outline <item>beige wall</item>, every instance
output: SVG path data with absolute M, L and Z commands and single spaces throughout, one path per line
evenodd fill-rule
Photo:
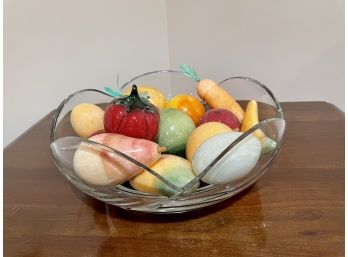
M 344 0 L 220 0 L 213 1 L 209 0 L 177 0 L 173 1 L 167 0 L 167 6 L 170 58 L 171 65 L 175 67 L 178 63 L 185 62 L 194 65 L 201 75 L 220 81 L 224 78 L 234 75 L 242 75 L 256 78 L 270 87 L 281 101 L 325 100 L 334 104 L 343 110 L 344 104 Z
M 159 69 L 169 66 L 165 2 L 160 0 L 148 0 L 144 1 L 132 0 L 101 0 L 4 0 L 4 146 L 56 107 L 69 94 L 79 89 L 86 88 L 97 88 L 101 89 L 106 85 L 115 85 L 118 72 L 121 82 L 146 71 Z
M 184 62 L 193 65 L 202 76 L 218 80 L 234 75 L 243 75 L 255 78 L 269 86 L 281 101 L 322 100 L 333 103 L 343 110 L 344 106 L 344 2 L 340 0 L 229 0 L 148 0 L 144 1 L 130 0 L 70 0 L 4 0 L 4 142 L 5 146 L 29 127 L 58 105 L 61 100 L 70 93 L 81 88 L 102 88 L 107 84 L 115 85 L 116 76 L 119 72 L 121 82 L 137 74 L 147 71 L 171 67 L 176 69 L 178 64 Z

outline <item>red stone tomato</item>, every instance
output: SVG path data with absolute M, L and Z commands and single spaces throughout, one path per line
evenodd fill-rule
M 151 140 L 155 139 L 158 133 L 159 123 L 159 112 L 157 108 L 145 99 L 140 98 L 135 84 L 133 87 L 130 95 L 125 97 L 117 98 L 108 105 L 105 111 L 104 118 L 104 127 L 106 132 L 120 134 L 131 137 Z

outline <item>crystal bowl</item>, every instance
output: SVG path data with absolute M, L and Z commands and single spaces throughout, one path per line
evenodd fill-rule
M 81 191 L 103 202 L 128 210 L 149 213 L 180 213 L 198 209 L 215 204 L 233 196 L 246 189 L 258 180 L 270 167 L 272 162 L 277 156 L 283 141 L 286 124 L 281 106 L 271 91 L 266 86 L 254 79 L 246 77 L 231 77 L 217 83 L 234 96 L 234 97 L 244 109 L 248 101 L 254 98 L 258 103 L 259 118 L 260 122 L 237 138 L 234 142 L 224 149 L 220 155 L 212 161 L 205 171 L 197 176 L 191 181 L 182 187 L 178 188 L 173 185 L 154 171 L 126 155 L 105 145 L 99 144 L 76 136 L 70 124 L 70 111 L 79 103 L 92 103 L 104 107 L 114 99 L 110 94 L 94 89 L 86 89 L 75 92 L 62 101 L 56 110 L 52 119 L 50 129 L 50 144 L 54 161 L 63 176 Z M 145 171 L 152 174 L 174 189 L 176 193 L 169 197 L 152 195 L 132 189 L 127 183 L 115 186 L 98 186 L 87 184 L 76 175 L 73 166 L 73 157 L 77 147 L 82 141 L 96 147 L 120 156 L 142 167 Z M 198 184 L 204 174 L 215 168 L 231 150 L 256 130 L 261 130 L 268 137 L 276 142 L 275 148 L 266 154 L 262 154 L 256 165 L 247 175 L 236 181 L 229 183 L 217 185 L 208 185 L 203 183 L 194 193 L 186 194 L 190 189 Z M 142 74 L 130 80 L 121 87 L 121 92 L 125 91 L 134 84 L 139 85 L 150 85 L 157 88 L 169 99 L 178 94 L 188 94 L 198 97 L 196 91 L 196 81 L 190 77 L 178 71 L 168 70 L 162 70 Z

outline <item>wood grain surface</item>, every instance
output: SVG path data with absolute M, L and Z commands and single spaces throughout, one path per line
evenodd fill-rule
M 322 102 L 299 102 L 297 103 L 283 103 L 287 125 L 286 138 L 280 154 L 270 170 L 254 186 L 234 197 L 216 205 L 190 213 L 163 216 L 132 213 L 105 204 L 82 193 L 69 184 L 54 165 L 48 143 L 48 130 L 51 114 L 39 122 L 4 150 L 4 256 L 40 257 L 71 256 L 77 257 L 104 256 L 152 256 L 278 256 L 326 256 L 344 256 L 344 114 L 332 105 Z

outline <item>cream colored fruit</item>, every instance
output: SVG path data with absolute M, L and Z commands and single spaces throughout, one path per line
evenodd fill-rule
M 86 138 L 90 137 L 94 132 L 104 129 L 103 118 L 104 120 L 104 110 L 96 105 L 87 103 L 81 103 L 73 108 L 71 113 L 70 120 L 72 127 L 76 134 L 81 137 Z
M 192 161 L 194 155 L 197 150 L 201 144 L 210 138 L 218 134 L 232 131 L 232 129 L 226 125 L 222 123 L 216 122 L 207 122 L 197 127 L 190 135 L 187 142 L 186 147 L 186 158 L 191 161 Z

